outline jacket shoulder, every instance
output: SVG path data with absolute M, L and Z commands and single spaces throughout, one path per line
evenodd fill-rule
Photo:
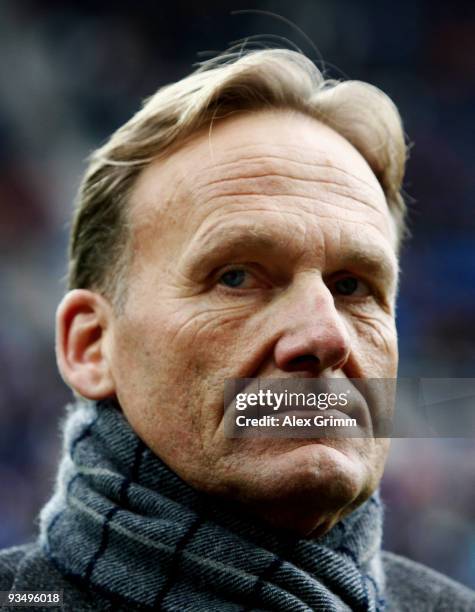
M 390 552 L 384 551 L 382 555 L 386 578 L 386 593 L 388 601 L 388 610 L 396 610 L 402 612 L 412 612 L 416 610 L 420 612 L 475 612 L 475 592 L 461 584 L 436 571 L 416 562 Z
M 123 610 L 119 607 L 114 607 L 112 603 L 93 590 L 90 585 L 79 585 L 68 576 L 63 575 L 61 571 L 53 564 L 38 544 L 34 543 L 0 551 L 0 590 L 5 591 L 11 590 L 52 591 L 63 591 L 63 610 L 81 610 L 81 612 L 95 612 L 99 610 L 106 612 L 112 612 L 112 610 Z M 49 608 L 35 608 L 47 612 Z
M 0 590 L 2 591 L 10 589 L 14 581 L 17 569 L 21 562 L 34 548 L 34 544 L 25 544 L 27 545 L 17 546 L 0 551 Z

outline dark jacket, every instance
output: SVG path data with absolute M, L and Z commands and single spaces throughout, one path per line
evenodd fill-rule
M 386 611 L 391 612 L 395 611 L 406 612 L 475 612 L 475 593 L 462 585 L 422 565 L 391 553 L 383 552 L 383 560 L 386 577 Z M 36 543 L 4 550 L 0 554 L 0 590 L 63 590 L 63 610 L 70 612 L 84 612 L 97 611 L 132 612 L 117 600 L 113 601 L 106 594 L 91 590 L 86 586 L 70 578 L 65 578 L 53 565 Z M 35 610 L 54 610 L 58 608 L 43 608 L 39 607 Z M 16 610 L 21 608 L 4 608 L 3 610 Z M 188 612 L 202 612 L 196 610 Z

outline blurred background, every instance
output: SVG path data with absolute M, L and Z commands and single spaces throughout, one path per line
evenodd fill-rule
M 275 44 L 282 36 L 292 41 L 321 66 L 322 57 L 330 77 L 368 80 L 389 94 L 400 109 L 410 141 L 414 143 L 405 185 L 411 208 L 412 239 L 403 252 L 401 292 L 398 313 L 402 376 L 475 377 L 475 49 L 475 3 L 410 0 L 374 3 L 369 0 L 281 0 L 234 2 L 203 0 L 199 2 L 105 1 L 2 0 L 0 4 L 0 436 L 0 547 L 23 543 L 35 535 L 35 515 L 51 493 L 59 451 L 59 421 L 71 396 L 57 375 L 53 347 L 54 310 L 64 291 L 68 220 L 86 156 L 137 109 L 142 99 L 162 85 L 187 75 L 195 62 L 207 57 L 197 53 L 224 50 L 232 41 L 257 34 Z M 475 440 L 469 439 L 394 440 L 382 490 L 387 503 L 385 547 L 429 565 L 475 588 Z M 286 20 L 290 20 L 314 42 L 316 49 Z M 260 11 L 231 14 L 240 8 Z

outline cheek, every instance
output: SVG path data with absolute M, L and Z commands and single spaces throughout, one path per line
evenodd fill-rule
M 394 378 L 397 374 L 398 355 L 397 334 L 394 319 L 388 315 L 383 316 L 377 316 L 353 317 L 351 322 L 353 351 L 365 375 L 372 378 Z
M 197 309 L 196 304 L 182 305 L 182 307 L 169 315 L 166 326 L 166 333 L 176 352 L 177 351 L 187 355 L 190 361 L 202 369 L 217 373 L 242 355 L 246 341 L 250 336 L 250 330 L 253 325 L 254 308 L 247 304 L 240 304 L 229 307 L 221 307 L 201 305 Z
M 169 342 L 173 331 L 171 317 L 167 316 L 162 317 L 155 314 L 126 320 L 117 328 L 115 352 L 115 377 L 118 400 L 126 416 L 133 428 L 149 447 L 166 461 L 170 461 L 174 454 L 196 452 L 200 439 L 200 409 L 203 397 L 202 388 L 203 376 L 197 361 L 192 355 Z
M 249 307 L 217 308 L 210 309 L 182 300 L 160 300 L 160 309 L 140 309 L 131 305 L 127 315 L 117 325 L 113 352 L 116 376 L 123 401 L 132 404 L 139 397 L 148 399 L 144 410 L 151 410 L 150 406 L 158 407 L 174 403 L 178 411 L 184 406 L 188 406 L 219 397 L 221 407 L 223 379 L 234 376 L 236 364 L 246 357 L 246 338 L 250 337 L 247 327 L 250 321 Z

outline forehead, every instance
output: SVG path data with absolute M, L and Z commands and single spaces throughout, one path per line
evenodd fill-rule
M 131 198 L 130 219 L 133 232 L 141 244 L 156 239 L 158 231 L 162 245 L 178 233 L 189 239 L 202 227 L 233 216 L 235 221 L 244 219 L 246 215 L 279 209 L 299 218 L 301 223 L 319 218 L 370 226 L 394 247 L 396 243 L 396 231 L 381 186 L 364 158 L 350 143 L 335 131 L 314 119 L 295 112 L 281 110 L 242 114 L 221 120 L 202 130 L 164 159 L 156 160 L 143 170 L 137 181 Z

